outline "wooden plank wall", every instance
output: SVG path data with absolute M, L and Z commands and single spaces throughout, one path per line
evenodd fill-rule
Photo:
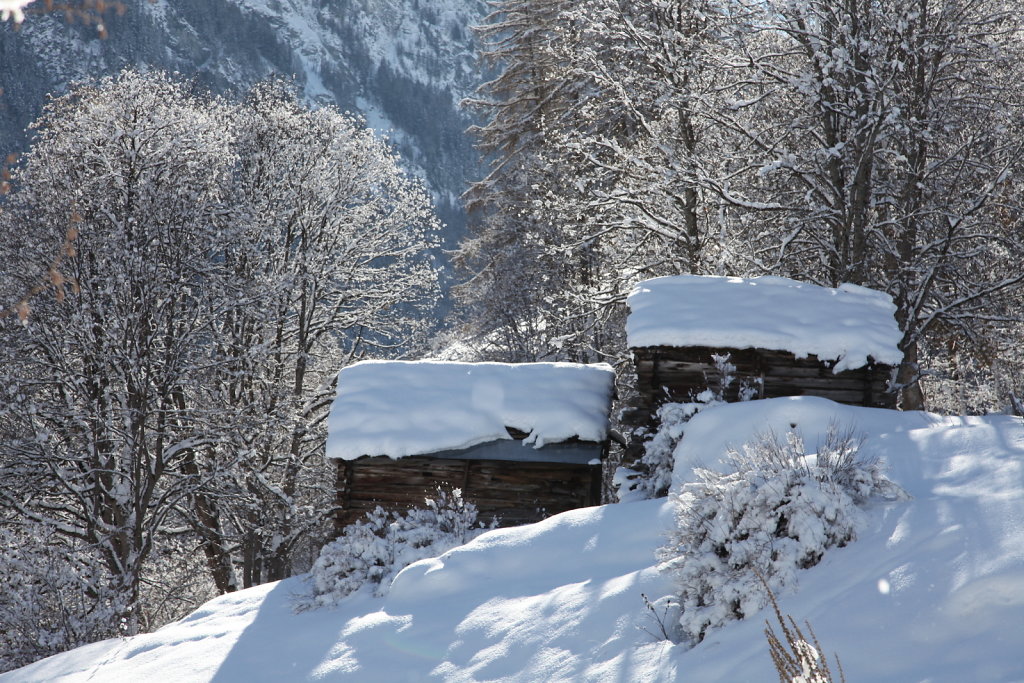
M 874 365 L 837 373 L 831 372 L 832 363 L 820 361 L 814 356 L 796 358 L 792 353 L 749 349 L 715 349 L 704 347 L 672 348 L 666 347 L 632 349 L 638 381 L 637 386 L 640 395 L 638 408 L 651 414 L 661 403 L 668 401 L 687 401 L 708 387 L 709 380 L 718 381 L 718 374 L 711 359 L 712 354 L 729 353 L 737 378 L 726 394 L 726 400 L 737 401 L 740 384 L 743 380 L 761 380 L 759 398 L 767 398 L 804 395 L 819 396 L 847 404 L 890 408 L 895 407 L 895 395 L 886 391 L 891 366 Z
M 475 504 L 480 512 L 480 519 L 488 521 L 496 515 L 501 526 L 510 526 L 538 521 L 556 513 L 600 503 L 601 465 L 580 465 L 556 463 L 442 459 L 418 456 L 395 459 L 379 456 L 338 462 L 336 531 L 341 529 L 378 505 L 396 511 L 422 505 L 440 483 L 446 483 L 462 489 L 464 499 Z

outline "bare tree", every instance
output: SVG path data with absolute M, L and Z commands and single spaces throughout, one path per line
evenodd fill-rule
M 327 410 L 334 394 L 334 376 L 343 365 L 366 354 L 395 355 L 428 329 L 426 305 L 438 299 L 436 273 L 427 249 L 435 243 L 438 224 L 425 191 L 402 172 L 389 148 L 358 122 L 331 109 L 308 110 L 286 83 L 271 80 L 253 88 L 231 119 L 238 164 L 232 188 L 231 221 L 241 238 L 222 255 L 242 287 L 259 295 L 257 304 L 232 310 L 217 326 L 216 341 L 220 362 L 212 380 L 226 411 L 229 447 L 213 450 L 200 469 L 231 462 L 226 490 L 196 499 L 193 520 L 204 539 L 221 591 L 235 587 L 232 566 L 241 570 L 241 585 L 249 586 L 305 570 L 323 539 L 325 522 L 330 519 L 334 480 L 323 454 Z M 306 563 L 295 555 L 306 544 Z
M 223 265 L 210 258 L 214 246 L 232 238 L 217 227 L 216 216 L 230 171 L 230 155 L 213 102 L 202 106 L 166 78 L 126 74 L 53 101 L 39 123 L 39 135 L 2 217 L 6 234 L 20 236 L 3 244 L 3 262 L 16 269 L 4 278 L 21 290 L 45 275 L 66 232 L 67 216 L 75 214 L 79 236 L 64 258 L 61 278 L 75 283 L 53 299 L 39 298 L 32 318 L 5 321 L 2 372 L 9 393 L 4 412 L 4 435 L 0 465 L 7 482 L 18 482 L 0 491 L 0 503 L 20 520 L 37 523 L 90 547 L 101 559 L 118 602 L 115 609 L 130 633 L 138 629 L 140 584 L 144 565 L 158 540 L 159 530 L 198 482 L 179 474 L 179 464 L 195 447 L 218 438 L 197 402 L 179 403 L 178 395 L 195 395 L 208 355 L 204 346 L 227 301 L 210 294 L 219 291 Z
M 303 561 L 294 555 L 315 542 L 331 512 L 333 482 L 323 458 L 326 413 L 338 367 L 363 353 L 400 354 L 426 326 L 425 307 L 437 298 L 435 269 L 428 251 L 438 227 L 425 192 L 401 172 L 390 149 L 359 123 L 330 109 L 310 112 L 281 84 L 259 85 L 241 106 L 203 96 L 161 74 L 124 73 L 54 100 L 37 126 L 37 136 L 0 219 L 5 234 L 16 236 L 0 245 L 2 292 L 22 292 L 34 282 L 49 280 L 58 295 L 34 299 L 32 314 L 0 321 L 0 374 L 5 392 L 0 410 L 0 529 L 21 540 L 28 525 L 51 534 L 89 569 L 89 584 L 81 586 L 114 630 L 129 633 L 152 626 L 181 579 L 164 572 L 168 553 L 188 544 L 203 549 L 212 582 L 221 591 L 290 575 Z M 74 215 L 77 237 L 68 243 L 68 215 Z M 55 271 L 51 255 L 63 246 L 61 268 Z
M 601 310 L 615 310 L 632 280 L 672 272 L 779 273 L 833 286 L 848 281 L 888 291 L 897 303 L 904 359 L 894 383 L 908 409 L 923 406 L 921 351 L 986 347 L 986 330 L 1007 327 L 1015 316 L 1011 299 L 1023 276 L 1004 265 L 1018 260 L 1024 245 L 1017 235 L 1021 208 L 1012 184 L 1021 162 L 1020 101 L 1016 94 L 1022 43 L 1019 13 L 997 0 L 702 2 L 698 0 L 635 2 L 595 0 L 582 3 L 507 3 L 484 35 L 496 38 L 488 52 L 505 71 L 489 86 L 491 122 L 480 131 L 485 151 L 495 154 L 494 172 L 467 196 L 509 209 L 519 223 L 496 222 L 462 249 L 480 265 L 463 289 L 501 289 L 534 271 L 544 275 L 543 306 L 524 303 L 525 319 L 561 333 L 541 340 L 538 354 L 582 333 L 600 339 Z M 586 278 L 563 277 L 539 255 L 556 252 Z M 532 24 L 527 7 L 554 13 Z M 515 261 L 517 256 L 538 267 L 531 271 Z M 576 331 L 562 321 L 585 321 Z
M 998 267 L 1000 259 L 1015 259 L 1024 247 L 1015 232 L 1019 205 L 1007 183 L 1022 161 L 1015 79 L 1020 58 L 1020 17 L 998 3 L 956 0 L 889 2 L 803 0 L 799 2 L 765 3 L 743 30 L 743 58 L 734 62 L 748 73 L 739 114 L 722 119 L 760 155 L 762 164 L 748 186 L 760 227 L 770 223 L 775 229 L 759 229 L 754 240 L 758 264 L 831 285 L 851 281 L 889 291 L 897 304 L 904 356 L 896 382 L 907 408 L 923 408 L 918 347 L 922 340 L 942 327 L 969 340 L 1002 294 L 1020 284 L 1021 276 Z M 757 180 L 772 179 L 767 187 Z

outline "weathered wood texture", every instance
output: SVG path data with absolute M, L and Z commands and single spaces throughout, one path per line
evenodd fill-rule
M 425 499 L 442 483 L 461 488 L 464 499 L 477 505 L 482 522 L 497 516 L 500 526 L 511 526 L 538 521 L 551 515 L 571 509 L 600 504 L 601 466 L 540 462 L 517 462 L 498 460 L 458 460 L 416 456 L 394 459 L 383 456 L 338 461 L 337 480 L 337 505 L 340 510 L 335 522 L 337 532 L 378 505 L 390 510 L 400 511 L 423 505 Z
M 720 378 L 712 360 L 712 354 L 730 354 L 729 362 L 735 366 L 735 380 L 726 391 L 725 400 L 735 401 L 744 383 L 756 388 L 758 398 L 768 398 L 805 395 L 822 397 L 846 404 L 890 408 L 895 407 L 895 394 L 886 390 L 892 366 L 875 364 L 833 374 L 834 361 L 821 361 L 816 357 L 796 358 L 792 353 L 759 349 L 719 349 L 704 347 L 671 348 L 667 346 L 632 349 L 639 396 L 635 404 L 637 418 L 644 415 L 652 416 L 660 404 L 670 401 L 682 402 L 688 401 L 705 389 L 719 382 Z
M 755 389 L 757 399 L 804 395 L 824 397 L 840 403 L 873 407 L 895 408 L 895 396 L 887 388 L 892 366 L 875 364 L 833 374 L 834 362 L 820 360 L 816 357 L 796 358 L 792 353 L 759 349 L 740 349 L 697 347 L 645 347 L 631 349 L 636 376 L 636 395 L 630 397 L 620 412 L 622 426 L 631 434 L 622 462 L 634 465 L 643 454 L 645 443 L 657 428 L 656 412 L 659 406 L 668 402 L 688 402 L 710 386 L 720 386 L 721 378 L 711 356 L 729 354 L 729 363 L 735 366 L 734 380 L 724 393 L 726 401 L 737 401 L 742 387 L 746 385 Z

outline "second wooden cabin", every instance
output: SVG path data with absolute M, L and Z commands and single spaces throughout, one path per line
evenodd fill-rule
M 423 361 L 364 361 L 342 369 L 338 377 L 338 392 L 329 414 L 327 456 L 337 461 L 337 525 L 339 530 L 376 506 L 398 511 L 422 505 L 440 483 L 460 488 L 464 499 L 476 505 L 484 521 L 496 516 L 502 526 L 537 521 L 552 514 L 600 503 L 601 463 L 606 453 L 609 418 L 615 375 L 610 366 L 557 363 L 506 364 Z
M 888 388 L 892 370 L 903 358 L 898 346 L 901 337 L 891 298 L 884 293 L 853 285 L 828 288 L 780 277 L 737 278 L 684 275 L 651 279 L 638 284 L 628 298 L 627 338 L 637 374 L 637 395 L 624 415 L 629 426 L 651 428 L 657 407 L 666 402 L 691 402 L 710 387 L 724 389 L 724 400 L 736 401 L 744 391 L 750 399 L 807 395 L 824 397 L 845 404 L 895 408 L 895 394 Z M 723 387 L 723 368 L 731 367 L 731 380 Z

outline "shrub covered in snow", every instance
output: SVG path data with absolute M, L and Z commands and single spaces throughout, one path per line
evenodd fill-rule
M 31 526 L 0 529 L 0 673 L 90 642 L 118 635 L 118 615 L 125 608 L 117 602 L 117 596 L 108 590 L 103 565 L 87 547 L 65 543 L 42 526 Z
M 311 571 L 312 592 L 298 599 L 297 606 L 300 610 L 334 606 L 344 597 L 367 585 L 372 585 L 377 596 L 386 593 L 392 579 L 406 566 L 418 560 L 437 556 L 454 547 L 464 544 L 484 531 L 496 527 L 496 520 L 487 525 L 479 521 L 476 506 L 463 500 L 460 488 L 438 487 L 434 498 L 425 498 L 425 507 L 411 509 L 403 513 L 388 512 L 379 506 L 367 514 L 366 518 L 349 525 L 337 539 L 324 546 Z
M 863 514 L 858 506 L 875 496 L 896 500 L 903 492 L 883 476 L 878 463 L 858 458 L 860 440 L 832 425 L 818 454 L 806 454 L 801 436 L 791 431 L 782 441 L 770 431 L 728 455 L 734 471 L 724 474 L 704 469 L 697 470 L 698 480 L 684 485 L 674 496 L 678 522 L 667 546 L 662 549 L 663 568 L 673 573 L 680 592 L 680 627 L 684 638 L 699 643 L 709 629 L 753 614 L 769 603 L 766 588 L 777 590 L 794 583 L 797 570 L 817 565 L 827 548 L 842 547 L 854 539 Z
M 674 462 L 673 453 L 682 436 L 685 423 L 702 408 L 710 404 L 695 402 L 688 403 L 666 403 L 659 407 L 656 414 L 659 427 L 651 439 L 644 444 L 644 454 L 637 462 L 635 467 L 618 467 L 613 480 L 620 501 L 643 500 L 666 495 L 671 484 Z

